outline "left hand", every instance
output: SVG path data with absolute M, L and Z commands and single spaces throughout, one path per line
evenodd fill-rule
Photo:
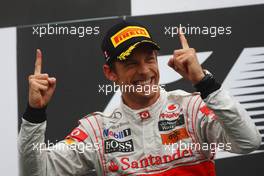
M 174 50 L 173 57 L 169 59 L 168 65 L 181 75 L 183 78 L 188 80 L 192 82 L 194 85 L 201 81 L 205 75 L 203 71 L 201 66 L 198 61 L 195 49 L 189 47 L 188 43 L 183 33 L 179 29 L 179 37 L 182 47 L 182 49 Z

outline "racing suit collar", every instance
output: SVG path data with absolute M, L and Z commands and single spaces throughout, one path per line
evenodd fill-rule
M 148 107 L 136 110 L 132 109 L 125 104 L 122 98 L 120 106 L 123 111 L 127 114 L 128 114 L 128 118 L 131 118 L 131 120 L 136 121 L 142 121 L 150 119 L 153 117 L 155 117 L 160 110 L 164 104 L 167 96 L 167 92 L 163 89 L 160 90 L 160 95 L 156 102 Z

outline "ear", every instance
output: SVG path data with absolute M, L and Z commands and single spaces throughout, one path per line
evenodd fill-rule
M 109 65 L 105 64 L 103 66 L 103 71 L 106 78 L 111 81 L 116 81 L 117 77 L 116 73 L 111 69 Z

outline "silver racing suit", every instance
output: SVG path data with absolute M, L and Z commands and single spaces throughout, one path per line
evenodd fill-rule
M 160 176 L 177 175 L 192 176 L 196 175 L 201 176 L 211 176 L 215 175 L 214 158 L 217 148 L 226 150 L 230 152 L 243 154 L 250 152 L 258 148 L 261 142 L 260 134 L 251 120 L 244 108 L 231 97 L 227 92 L 221 88 L 208 95 L 204 101 L 198 93 L 189 93 L 179 90 L 168 92 L 161 90 L 159 99 L 152 105 L 146 108 L 138 110 L 133 110 L 127 106 L 121 101 L 120 106 L 114 110 L 112 114 L 108 115 L 98 112 L 90 114 L 80 120 L 78 126 L 62 141 L 57 143 L 53 146 L 47 146 L 43 145 L 46 126 L 46 121 L 39 123 L 31 123 L 23 119 L 19 136 L 20 174 L 26 176 L 62 176 L 66 176 L 70 175 L 79 176 L 87 175 L 88 171 L 95 169 L 98 175 L 143 175 Z

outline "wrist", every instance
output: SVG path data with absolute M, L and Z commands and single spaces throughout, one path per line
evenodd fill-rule
M 31 107 L 29 103 L 28 104 L 24 113 L 23 116 L 24 119 L 32 123 L 41 123 L 45 121 L 47 116 L 46 113 L 47 106 L 46 106 L 42 108 L 35 108 Z
M 205 74 L 204 78 L 201 80 L 196 84 L 193 86 L 195 87 L 197 91 L 201 93 L 201 97 L 204 99 L 210 94 L 215 91 L 219 89 L 221 86 L 221 84 L 220 84 L 216 81 L 214 77 L 209 71 L 205 70 L 204 69 L 204 74 Z
M 202 71 L 199 75 L 195 77 L 196 78 L 191 81 L 193 85 L 195 85 L 199 83 L 200 81 L 204 79 L 205 75 L 206 74 Z

